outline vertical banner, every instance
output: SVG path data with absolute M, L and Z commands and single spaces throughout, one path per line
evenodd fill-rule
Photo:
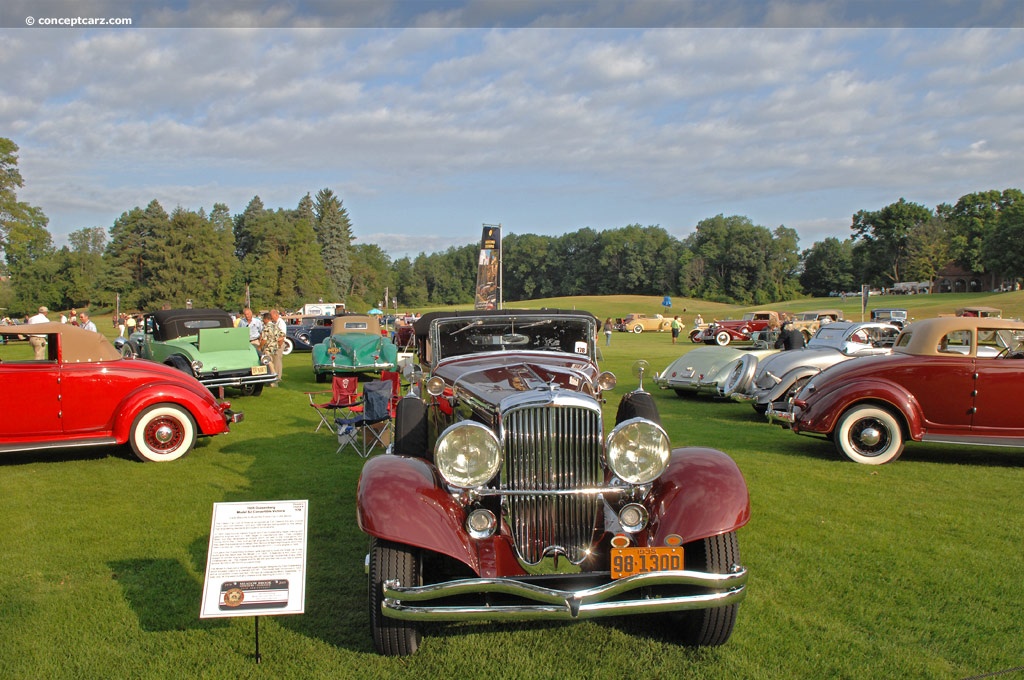
M 501 301 L 501 224 L 497 225 L 484 225 L 478 262 L 478 274 L 475 299 L 475 309 L 482 310 L 500 308 Z

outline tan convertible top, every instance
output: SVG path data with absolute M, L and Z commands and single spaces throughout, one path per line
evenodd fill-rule
M 79 363 L 117 360 L 122 358 L 117 349 L 100 333 L 87 330 L 73 325 L 53 322 L 34 324 L 0 325 L 0 335 L 50 335 L 49 343 L 53 343 L 53 336 L 59 336 L 57 345 L 60 349 L 60 359 L 65 363 Z
M 990 317 L 940 317 L 916 321 L 908 325 L 897 339 L 893 352 L 917 355 L 943 355 L 938 346 L 944 337 L 957 331 L 998 330 L 1010 330 L 1024 333 L 1024 322 Z

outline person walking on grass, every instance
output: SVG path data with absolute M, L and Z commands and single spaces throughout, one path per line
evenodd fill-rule
M 675 315 L 671 322 L 671 339 L 672 344 L 676 344 L 678 338 L 683 325 L 678 315 Z

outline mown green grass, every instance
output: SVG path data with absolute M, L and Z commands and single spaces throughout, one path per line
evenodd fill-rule
M 0 593 L 0 678 L 280 678 L 391 677 L 598 678 L 649 677 L 736 678 L 960 678 L 1024 667 L 1023 528 L 1024 455 L 1018 450 L 911 444 L 895 464 L 877 468 L 841 461 L 831 445 L 768 426 L 749 406 L 654 391 L 665 426 L 676 445 L 717 446 L 734 457 L 749 483 L 753 520 L 739 532 L 742 557 L 752 576 L 732 640 L 721 649 L 697 650 L 677 647 L 669 640 L 610 623 L 429 626 L 421 652 L 409 659 L 382 659 L 373 653 L 369 635 L 363 562 L 367 541 L 355 527 L 354 491 L 362 461 L 351 453 L 335 454 L 335 441 L 321 430 L 303 392 L 323 387 L 313 382 L 309 354 L 286 356 L 284 385 L 253 398 L 231 398 L 247 417 L 227 435 L 203 441 L 188 457 L 169 465 L 141 464 L 127 448 L 10 455 L 0 458 Z M 260 619 L 262 664 L 255 664 L 253 618 L 199 620 L 199 606 L 213 502 L 308 498 L 310 511 L 306 614 Z M 668 334 L 615 334 L 601 366 L 618 374 L 620 383 L 606 406 L 610 415 L 621 395 L 636 385 L 629 368 L 636 358 L 648 359 L 657 371 L 692 344 L 671 345 Z M 636 306 L 634 300 L 588 300 L 598 316 L 619 316 L 613 305 Z

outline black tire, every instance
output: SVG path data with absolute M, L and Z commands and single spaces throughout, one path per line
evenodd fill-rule
M 178 355 L 171 355 L 164 362 L 165 364 L 170 366 L 191 376 L 195 376 L 191 367 L 191 365 L 185 357 Z
M 420 399 L 413 397 L 406 397 L 399 401 L 396 408 L 395 423 L 395 435 L 392 453 L 397 455 L 432 459 L 432 452 L 427 449 L 427 407 Z
M 396 579 L 402 585 L 418 585 L 422 584 L 421 567 L 418 551 L 402 544 L 371 538 L 369 572 L 369 608 L 371 632 L 375 649 L 380 654 L 388 656 L 406 656 L 416 652 L 421 639 L 421 631 L 415 624 L 385 617 L 380 609 L 383 599 L 383 582 Z
M 328 382 L 328 374 L 324 373 L 315 373 L 315 383 L 324 383 Z
M 190 413 L 184 408 L 176 404 L 163 403 L 151 406 L 140 413 L 134 420 L 129 433 L 129 442 L 136 456 L 144 462 L 169 462 L 181 458 L 193 448 L 197 437 L 197 427 Z
M 699 329 L 693 329 L 689 334 L 689 338 L 691 342 L 696 344 L 701 342 L 701 335 L 703 331 Z
M 678 628 L 679 642 L 689 646 L 719 646 L 726 643 L 730 637 L 734 627 L 739 603 L 726 606 L 682 612 L 674 615 L 680 624 Z M 739 545 L 734 531 L 687 544 L 684 548 L 685 569 L 689 569 L 714 573 L 729 573 L 733 565 L 740 563 Z
M 244 384 L 239 388 L 244 396 L 261 396 L 264 387 L 264 383 L 249 383 L 248 384 Z
M 646 392 L 635 391 L 625 395 L 620 402 L 616 414 L 616 425 L 632 418 L 641 417 L 661 425 L 660 415 L 652 395 Z
M 716 345 L 723 346 L 727 346 L 731 341 L 731 337 L 728 332 L 723 330 L 718 332 L 714 337 L 714 341 Z
M 879 465 L 895 461 L 901 455 L 904 445 L 903 431 L 899 419 L 887 409 L 869 404 L 851 407 L 839 419 L 834 430 L 834 442 L 839 452 L 855 462 L 872 465 Z

